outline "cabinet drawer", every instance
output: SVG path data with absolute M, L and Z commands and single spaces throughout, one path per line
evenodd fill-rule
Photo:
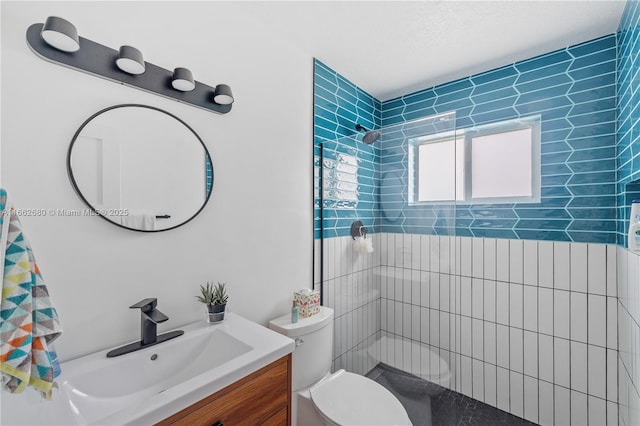
M 288 417 L 290 397 L 290 354 L 210 396 L 198 402 L 160 423 L 159 425 L 211 426 L 219 422 L 226 426 L 267 424 L 272 425 L 288 425 Z M 284 411 L 284 418 L 280 413 Z
M 288 425 L 288 411 L 286 407 L 284 408 L 261 424 L 261 426 L 284 426 Z

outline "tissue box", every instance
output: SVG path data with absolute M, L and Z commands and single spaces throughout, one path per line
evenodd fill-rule
M 320 294 L 318 290 L 306 289 L 294 292 L 294 300 L 298 309 L 300 317 L 309 317 L 320 312 Z

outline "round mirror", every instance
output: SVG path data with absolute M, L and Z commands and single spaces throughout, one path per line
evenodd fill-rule
M 68 149 L 67 168 L 71 182 L 76 192 L 89 207 L 88 214 L 96 214 L 119 226 L 137 231 L 154 232 L 176 228 L 193 219 L 205 206 L 210 196 L 213 184 L 213 167 L 209 153 L 199 136 L 184 122 L 172 114 L 154 107 L 142 105 L 128 104 L 113 106 L 98 112 L 85 121 L 76 132 Z

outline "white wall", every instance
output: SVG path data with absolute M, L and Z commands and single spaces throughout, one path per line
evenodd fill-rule
M 288 311 L 293 290 L 311 286 L 312 252 L 312 58 L 266 30 L 241 11 L 248 6 L 226 3 L 138 2 L 2 2 L 2 99 L 1 157 L 2 183 L 19 208 L 80 209 L 85 207 L 70 186 L 65 165 L 67 147 L 76 129 L 93 113 L 113 104 L 140 103 L 160 107 L 186 121 L 204 140 L 213 158 L 215 182 L 211 201 L 199 216 L 185 226 L 169 232 L 146 234 L 123 230 L 97 217 L 25 217 L 21 218 L 65 329 L 56 346 L 63 361 L 138 338 L 140 314 L 127 307 L 145 297 L 158 297 L 160 309 L 171 318 L 159 328 L 163 331 L 205 318 L 204 309 L 195 299 L 199 285 L 208 280 L 227 281 L 230 293 L 229 309 L 261 324 Z M 115 49 L 125 43 L 139 47 L 148 61 L 168 69 L 178 66 L 190 67 L 196 79 L 210 85 L 230 83 L 237 101 L 229 115 L 214 114 L 43 61 L 32 53 L 25 42 L 25 31 L 30 24 L 44 21 L 49 14 L 64 17 L 76 25 L 80 35 Z

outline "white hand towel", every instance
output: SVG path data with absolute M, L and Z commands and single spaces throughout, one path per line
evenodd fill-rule
M 139 213 L 129 212 L 129 215 L 125 216 L 121 216 L 121 224 L 126 227 L 135 229 L 144 230 L 155 230 L 156 226 L 156 220 L 155 215 L 146 213 Z

